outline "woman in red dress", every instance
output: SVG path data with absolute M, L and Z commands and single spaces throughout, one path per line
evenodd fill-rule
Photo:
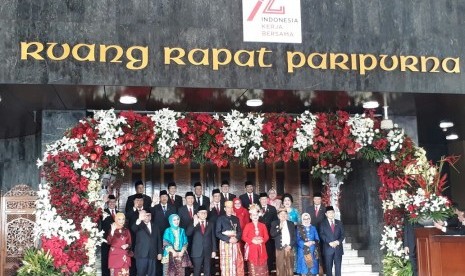
M 111 230 L 106 239 L 110 247 L 109 254 L 108 266 L 110 270 L 111 276 L 124 276 L 129 275 L 129 269 L 131 265 L 131 258 L 129 254 L 131 247 L 131 236 L 129 230 L 124 227 L 125 221 L 125 215 L 122 213 L 117 213 L 115 217 L 115 222 L 111 226 Z
M 266 225 L 260 222 L 258 222 L 261 208 L 257 204 L 253 204 L 249 207 L 250 211 L 250 217 L 252 221 L 246 225 L 242 234 L 242 240 L 246 243 L 245 248 L 245 252 L 244 256 L 247 261 L 248 265 L 248 271 L 249 275 L 258 276 L 268 276 L 268 270 L 267 261 L 268 257 L 266 249 L 266 243 L 269 239 L 269 237 Z

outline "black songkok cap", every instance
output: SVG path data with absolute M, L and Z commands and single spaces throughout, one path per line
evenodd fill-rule
M 322 193 L 320 192 L 315 192 L 313 196 L 314 197 L 320 197 L 321 198 L 322 197 Z
M 172 187 L 172 186 L 176 187 L 176 183 L 174 182 L 169 182 L 168 184 L 168 188 Z
M 333 206 L 327 206 L 326 209 L 326 211 L 334 211 L 334 210 Z
M 194 187 L 201 186 L 203 185 L 199 182 L 195 182 L 194 185 Z
M 144 198 L 143 194 L 135 194 L 135 199 L 143 199 Z
M 212 191 L 212 195 L 221 193 L 219 189 L 213 189 Z
M 168 194 L 166 190 L 162 190 L 162 192 L 161 190 L 159 196 L 165 195 L 169 195 Z
M 259 195 L 260 198 L 264 197 L 268 197 L 267 193 L 265 192 L 261 192 Z
M 202 205 L 197 208 L 197 212 L 202 211 L 203 210 L 208 211 L 207 207 L 204 205 Z
M 188 192 L 186 192 L 185 197 L 186 199 L 189 195 L 190 196 L 194 197 L 194 193 L 190 191 Z
M 115 195 L 112 195 L 112 194 L 108 196 L 108 199 L 111 200 L 116 200 L 116 199 Z

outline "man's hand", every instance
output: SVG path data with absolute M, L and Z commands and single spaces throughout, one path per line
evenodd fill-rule
M 407 256 L 409 253 L 409 247 L 404 247 L 404 252 Z
M 139 215 L 138 219 L 141 221 L 144 221 L 146 217 L 146 212 L 145 210 L 141 210 L 140 212 L 139 210 Z
M 237 238 L 236 237 L 232 237 L 228 240 L 230 241 L 228 242 L 234 244 L 238 242 Z
M 194 215 L 193 218 L 193 226 L 195 227 L 199 222 L 198 216 L 196 215 Z
M 216 256 L 216 252 L 212 252 L 211 257 L 211 258 L 215 258 Z
M 158 254 L 157 257 L 158 260 L 161 260 L 162 259 L 162 255 L 160 254 Z

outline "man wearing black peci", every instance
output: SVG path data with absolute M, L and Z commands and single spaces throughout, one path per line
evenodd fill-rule
M 181 196 L 176 194 L 177 190 L 177 187 L 175 182 L 169 182 L 168 185 L 168 194 L 169 198 L 168 200 L 168 204 L 174 206 L 176 209 L 177 210 L 183 206 L 183 201 Z
M 268 232 L 269 234 L 270 232 L 272 222 L 278 220 L 276 207 L 268 204 L 268 197 L 267 193 L 260 193 L 260 206 L 262 210 L 261 216 L 259 219 L 259 221 L 265 224 Z M 268 257 L 267 263 L 269 272 L 275 269 L 275 248 L 273 239 L 269 239 L 266 243 L 266 249 Z
M 103 212 L 104 212 L 103 217 L 101 223 L 101 228 L 104 232 L 104 238 L 106 238 L 111 229 L 111 224 L 115 222 L 115 215 L 119 212 L 116 208 L 116 197 L 113 195 L 109 195 L 107 204 L 109 208 L 105 208 Z M 101 260 L 102 276 L 110 276 L 110 271 L 108 267 L 108 260 L 109 246 L 105 241 L 101 246 Z
M 227 180 L 223 180 L 221 184 L 221 201 L 222 205 L 225 201 L 232 201 L 235 197 L 236 199 L 236 195 L 229 192 L 230 187 L 229 183 Z
M 214 275 L 215 271 L 211 271 L 211 259 L 216 256 L 217 244 L 215 233 L 215 224 L 207 220 L 207 210 L 205 206 L 200 206 L 198 209 L 193 221 L 186 229 L 186 235 L 191 238 L 192 246 L 190 253 L 194 267 L 194 276 L 200 276 L 202 272 L 204 276 Z
M 207 209 L 208 210 L 210 206 L 210 199 L 206 196 L 203 195 L 203 188 L 201 183 L 199 182 L 195 182 L 194 185 L 194 189 L 195 201 L 194 205 L 197 207 L 201 206 L 205 206 Z
M 127 214 L 134 206 L 134 200 L 136 196 L 136 195 L 140 194 L 143 196 L 144 202 L 144 209 L 149 210 L 152 199 L 151 197 L 144 194 L 145 190 L 145 186 L 142 180 L 137 180 L 134 185 L 135 186 L 136 194 L 129 196 L 126 202 L 125 213 Z
M 254 192 L 254 186 L 252 182 L 248 180 L 245 183 L 245 185 L 246 193 L 241 195 L 239 197 L 244 208 L 248 209 L 251 204 L 259 204 L 259 195 L 255 193 Z

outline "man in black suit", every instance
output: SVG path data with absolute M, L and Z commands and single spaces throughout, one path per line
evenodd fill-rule
M 169 197 L 168 204 L 171 205 L 175 206 L 176 210 L 177 210 L 183 206 L 183 201 L 181 196 L 177 195 L 176 196 L 177 188 L 176 184 L 175 182 L 171 182 L 169 183 L 168 184 L 168 195 Z
M 210 206 L 210 199 L 207 197 L 203 195 L 203 188 L 201 183 L 200 182 L 196 182 L 195 184 L 194 182 L 194 187 L 195 201 L 194 205 L 197 207 L 201 206 L 205 206 L 207 209 L 208 210 Z
M 180 227 L 184 229 L 188 229 L 186 228 L 193 223 L 194 216 L 197 208 L 194 205 L 194 196 L 193 192 L 187 192 L 185 196 L 186 203 L 187 204 L 179 208 L 177 214 L 179 215 L 180 219 Z
M 417 256 L 416 253 L 416 241 L 415 228 L 417 228 L 421 226 L 417 223 L 412 223 L 408 220 L 407 216 L 404 220 L 404 226 L 403 241 L 404 249 L 405 253 L 409 256 L 409 260 L 412 266 L 413 274 L 413 276 L 417 276 L 418 274 Z
M 104 232 L 104 238 L 106 239 L 111 229 L 111 225 L 115 220 L 115 215 L 119 212 L 116 208 L 116 197 L 113 195 L 109 195 L 107 204 L 109 208 L 105 208 L 103 212 L 104 212 L 103 217 L 101 223 L 101 228 Z M 110 271 L 108 267 L 108 253 L 110 248 L 108 244 L 104 242 L 101 246 L 101 262 L 102 276 L 110 276 Z
M 216 223 L 218 217 L 225 214 L 224 207 L 224 202 L 221 201 L 221 194 L 219 189 L 214 189 L 212 192 L 212 201 L 210 205 L 210 208 L 208 216 L 208 220 L 211 222 Z
M 175 207 L 171 205 L 168 204 L 168 194 L 166 190 L 162 190 L 159 195 L 160 199 L 160 203 L 151 208 L 150 211 L 152 215 L 156 221 L 161 235 L 163 236 L 165 230 L 171 225 L 169 225 L 169 221 L 168 219 L 171 214 L 175 214 L 176 212 Z
M 156 260 L 161 260 L 162 256 L 162 239 L 158 227 L 151 220 L 151 213 L 142 209 L 139 213 L 139 217 L 131 227 L 132 231 L 136 233 L 134 256 L 136 261 L 137 273 L 138 276 L 156 276 L 157 264 Z
M 223 205 L 225 201 L 232 201 L 235 197 L 236 199 L 236 195 L 229 192 L 230 186 L 228 181 L 227 180 L 223 180 L 221 184 L 221 202 Z
M 454 227 L 448 227 L 444 226 L 444 224 L 436 222 L 434 224 L 435 227 L 443 232 L 448 235 L 465 235 L 465 213 L 463 210 L 459 210 L 455 213 L 457 214 L 458 222 L 458 226 Z
M 131 236 L 131 240 L 134 241 L 136 238 L 136 234 L 133 230 L 132 232 L 132 227 L 136 222 L 136 221 L 139 217 L 140 213 L 143 209 L 144 203 L 144 198 L 143 194 L 138 194 L 134 195 L 134 200 L 133 198 L 134 206 L 127 212 L 126 213 L 126 221 L 127 227 L 130 231 Z M 135 265 L 131 265 L 130 270 L 130 274 L 131 276 L 135 276 L 137 274 L 136 267 Z M 132 250 L 134 251 L 135 246 L 135 242 L 132 242 Z M 131 259 L 131 263 L 135 264 L 135 260 L 133 256 Z
M 293 249 L 296 245 L 296 238 L 295 227 L 294 223 L 288 220 L 288 216 L 287 212 L 285 208 L 278 209 L 278 220 L 273 221 L 271 225 L 270 235 L 274 240 L 276 251 L 276 271 L 277 275 L 293 275 L 294 269 L 294 251 Z
M 127 214 L 134 206 L 134 200 L 137 194 L 142 194 L 144 199 L 144 209 L 149 210 L 152 202 L 152 198 L 151 197 L 144 194 L 145 190 L 145 186 L 142 180 L 137 180 L 135 183 L 136 194 L 129 196 L 126 202 L 125 213 Z
M 259 204 L 259 195 L 255 193 L 254 192 L 254 186 L 252 182 L 248 180 L 245 183 L 245 185 L 246 193 L 241 195 L 239 197 L 244 208 L 248 209 L 250 205 L 251 204 L 256 203 L 254 204 Z
M 192 247 L 190 253 L 194 267 L 194 276 L 200 276 L 202 271 L 204 276 L 214 275 L 216 273 L 210 271 L 211 265 L 211 259 L 216 257 L 217 245 L 215 233 L 215 224 L 206 220 L 208 213 L 205 206 L 200 206 L 195 217 L 193 222 L 187 227 L 186 234 L 192 241 Z
M 261 218 L 260 216 L 259 221 L 265 224 L 269 233 L 270 233 L 271 227 L 272 222 L 278 220 L 276 207 L 268 204 L 268 197 L 267 193 L 260 193 L 260 205 L 262 209 Z M 275 269 L 275 265 L 274 265 L 276 257 L 275 254 L 275 250 L 274 241 L 270 238 L 266 243 L 266 249 L 268 257 L 267 263 L 269 272 Z
M 313 204 L 308 207 L 306 212 L 310 214 L 311 218 L 312 225 L 316 227 L 317 230 L 319 230 L 319 226 L 322 221 L 324 220 L 325 216 L 326 209 L 324 205 L 322 203 L 322 195 L 320 192 L 316 192 L 313 196 Z
M 334 208 L 331 206 L 326 206 L 326 215 L 327 219 L 324 219 L 320 224 L 320 240 L 323 244 L 324 258 L 324 262 L 326 269 L 326 276 L 332 276 L 332 268 L 334 263 L 336 276 L 341 276 L 341 271 L 342 257 L 344 253 L 342 243 L 345 237 L 344 234 L 344 229 L 341 221 L 334 218 L 335 216 Z

